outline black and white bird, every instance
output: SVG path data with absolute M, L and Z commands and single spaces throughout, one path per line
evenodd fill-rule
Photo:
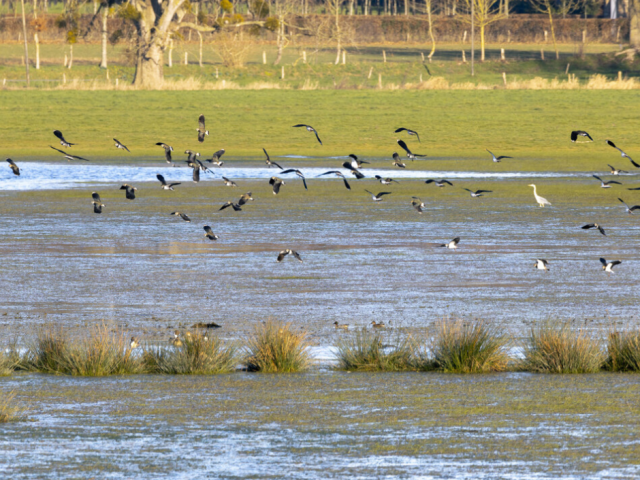
M 501 155 L 502 156 L 497 156 L 492 152 L 487 149 L 486 150 L 492 157 L 493 162 L 498 163 L 503 159 L 509 159 L 513 158 L 513 157 Z
M 60 144 L 64 147 L 69 147 L 77 144 L 71 143 L 66 141 L 61 131 L 57 130 L 54 130 L 53 133 L 60 141 Z
M 626 157 L 631 162 L 634 167 L 639 168 L 640 168 L 640 164 L 636 163 L 631 157 L 622 150 L 615 145 L 612 141 L 606 139 L 606 143 L 620 152 L 622 157 L 624 158 Z
M 449 242 L 444 244 L 439 244 L 438 247 L 451 249 L 455 250 L 459 247 L 456 246 L 458 245 L 460 241 L 460 237 L 455 238 Z
M 604 231 L 603 227 L 596 223 L 592 223 L 594 224 L 588 224 L 581 227 L 582 229 L 586 229 L 585 230 L 594 228 L 598 230 L 602 235 L 606 236 L 605 229 Z
M 293 128 L 297 128 L 302 127 L 306 128 L 307 131 L 312 132 L 314 133 L 318 141 L 323 146 L 322 141 L 321 141 L 317 132 L 312 126 L 304 124 L 297 124 L 292 127 Z
M 195 163 L 196 159 L 200 156 L 200 152 L 195 152 L 191 150 L 187 149 L 184 153 L 188 155 L 188 159 L 186 161 L 191 167 L 192 165 L 191 164 Z
M 626 173 L 628 173 L 629 172 L 620 169 L 616 169 L 616 168 L 608 164 L 608 165 L 610 169 L 610 173 L 613 175 L 618 175 Z
M 440 180 L 429 179 L 424 182 L 428 184 L 434 183 L 437 187 L 442 188 L 446 186 L 447 184 L 451 186 L 453 186 L 453 184 L 449 181 L 444 179 Z
M 333 174 L 343 179 L 344 184 L 346 188 L 350 190 L 351 188 L 349 184 L 344 176 L 341 172 L 336 170 L 332 170 L 319 175 L 316 177 Z
M 403 131 L 405 131 L 410 135 L 415 135 L 421 144 L 420 138 L 417 132 L 409 129 L 402 127 L 395 130 L 395 133 L 399 133 Z
M 181 212 L 175 211 L 176 212 L 172 212 L 171 215 L 179 216 L 180 218 L 186 222 L 191 222 L 191 220 L 186 214 Z
M 167 184 L 163 175 L 159 174 L 156 175 L 156 176 L 158 180 L 159 180 L 161 184 L 161 188 L 164 190 L 174 190 L 173 187 L 182 184 L 178 182 Z
M 123 144 L 117 140 L 118 139 L 113 138 L 115 145 L 116 148 L 125 150 L 130 153 L 130 150 Z
M 580 130 L 576 130 L 571 132 L 571 140 L 572 142 L 576 142 L 579 135 L 580 136 L 589 138 L 590 141 L 593 141 L 592 137 L 585 131 Z
M 349 154 L 348 157 L 352 159 L 351 160 L 350 162 L 353 168 L 356 169 L 362 168 L 363 164 L 370 164 L 370 162 L 364 161 L 359 159 L 355 154 Z
M 126 198 L 130 200 L 134 200 L 136 197 L 134 192 L 138 189 L 127 184 L 123 184 L 120 188 L 121 190 L 125 190 L 125 194 Z
M 592 175 L 592 177 L 600 181 L 601 183 L 601 188 L 611 188 L 611 184 L 614 184 L 621 185 L 621 183 L 616 181 L 610 181 L 606 182 L 596 175 Z
M 202 113 L 199 117 L 199 125 L 197 130 L 198 134 L 198 141 L 200 142 L 204 142 L 204 138 L 209 135 L 209 131 L 205 129 L 205 118 L 203 114 Z
M 412 207 L 416 209 L 419 214 L 423 214 L 423 209 L 427 207 L 425 205 L 419 197 L 412 197 L 411 203 Z
M 286 256 L 290 254 L 294 257 L 300 262 L 302 262 L 302 259 L 298 252 L 295 251 L 291 249 L 287 249 L 280 252 L 277 258 L 277 262 L 281 262 Z
M 407 158 L 408 158 L 413 161 L 414 160 L 419 157 L 425 157 L 428 155 L 414 153 L 412 152 L 411 151 L 403 140 L 398 139 L 397 142 L 399 146 L 405 150 Z
M 303 183 L 305 190 L 308 190 L 305 177 L 300 170 L 296 169 L 288 169 L 280 172 L 282 175 L 290 173 L 295 173 L 303 182 Z
M 263 148 L 263 152 L 265 153 L 266 157 L 265 162 L 270 169 L 272 167 L 270 166 L 275 166 L 281 169 L 281 170 L 284 168 L 275 162 L 273 162 L 270 158 L 269 154 L 267 153 L 266 149 Z
M 364 174 L 363 174 L 356 168 L 351 164 L 353 163 L 348 161 L 343 163 L 343 168 L 347 169 L 348 170 L 358 179 L 366 178 Z
M 634 211 L 639 210 L 640 210 L 640 205 L 638 205 L 630 207 L 620 198 L 618 198 L 619 201 L 624 204 L 626 211 L 629 214 L 634 214 Z
M 249 192 L 242 195 L 241 196 L 238 202 L 238 206 L 242 206 L 246 204 L 250 201 L 253 201 L 254 199 L 251 192 Z
M 232 187 L 237 187 L 237 184 L 233 181 L 223 176 L 222 179 L 225 184 L 225 186 Z
M 484 193 L 492 193 L 492 191 L 484 190 L 479 190 L 473 191 L 469 189 L 466 188 L 462 189 L 469 192 L 471 197 L 475 197 L 474 198 L 483 196 Z
M 210 226 L 206 225 L 203 228 L 205 232 L 204 236 L 208 239 L 212 241 L 219 239 L 219 238 L 220 237 L 213 233 L 213 232 Z
M 364 191 L 368 193 L 371 195 L 371 196 L 374 202 L 378 202 L 383 200 L 382 196 L 391 194 L 393 192 L 381 192 L 377 194 L 373 194 L 373 193 L 367 190 Z
M 539 270 L 549 271 L 549 265 L 546 259 L 535 259 L 534 269 L 535 268 Z
M 226 150 L 225 149 L 221 149 L 217 151 L 212 155 L 212 158 L 207 160 L 208 162 L 220 167 L 225 163 L 219 159 L 221 159 L 221 158 L 224 154 Z
M 173 151 L 173 147 L 169 145 L 162 142 L 159 142 L 155 144 L 158 146 L 164 147 L 163 148 L 165 152 L 165 159 L 167 163 L 171 165 L 173 164 L 171 151 L 172 152 Z
M 7 158 L 6 161 L 13 172 L 14 175 L 19 176 L 20 174 L 20 170 L 19 168 L 11 158 Z
M 375 177 L 381 184 L 385 185 L 389 185 L 393 183 L 393 182 L 398 183 L 400 182 L 388 177 L 384 178 L 378 175 L 375 175 Z
M 82 157 L 69 154 L 66 152 L 56 148 L 52 146 L 49 147 L 61 153 L 68 161 L 72 160 L 76 160 L 89 161 L 88 159 Z
M 240 211 L 242 210 L 241 206 L 237 204 L 232 201 L 228 201 L 224 204 L 223 204 L 219 211 L 221 211 L 229 207 L 232 207 L 234 211 Z
M 269 183 L 272 187 L 273 191 L 273 194 L 276 195 L 278 194 L 282 185 L 285 185 L 285 182 L 277 177 L 276 178 L 275 176 L 270 178 Z
M 610 273 L 614 273 L 613 268 L 617 265 L 621 264 L 622 262 L 618 260 L 607 262 L 604 258 L 600 258 L 600 261 L 602 265 L 602 269 L 607 272 Z
M 94 211 L 94 213 L 99 214 L 103 213 L 102 212 L 102 208 L 106 206 L 101 202 L 101 200 L 99 195 L 97 192 L 93 192 L 92 195 L 92 203 Z
M 400 157 L 397 152 L 394 152 L 393 155 L 393 160 L 392 165 L 393 165 L 399 168 L 406 168 L 406 164 L 401 161 Z

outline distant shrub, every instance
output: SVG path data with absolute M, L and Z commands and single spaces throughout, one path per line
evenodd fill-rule
M 252 336 L 248 339 L 247 348 L 246 364 L 249 371 L 256 371 L 268 373 L 286 373 L 302 371 L 308 368 L 311 362 L 306 335 L 304 332 L 294 332 L 290 324 L 270 321 L 256 327 Z

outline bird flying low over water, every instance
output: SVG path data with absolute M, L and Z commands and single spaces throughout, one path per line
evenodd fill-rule
M 462 190 L 465 190 L 469 192 L 471 196 L 472 197 L 476 198 L 477 197 L 481 197 L 483 193 L 492 193 L 492 191 L 484 190 L 479 190 L 473 191 L 469 189 L 465 188 Z
M 268 184 L 272 185 L 273 190 L 273 194 L 276 195 L 278 194 L 282 185 L 285 185 L 285 182 L 277 177 L 271 177 Z
M 434 183 L 436 186 L 441 188 L 446 186 L 446 184 L 453 186 L 453 184 L 449 181 L 444 179 L 440 180 L 429 179 L 424 182 L 427 184 Z
M 373 194 L 373 193 L 367 190 L 364 191 L 368 193 L 371 195 L 371 196 L 374 202 L 378 202 L 383 200 L 382 196 L 390 194 L 393 192 L 381 192 L 377 194 Z
M 460 237 L 455 238 L 449 242 L 444 244 L 439 244 L 438 247 L 456 250 L 458 248 L 457 245 L 458 245 L 460 241 Z
M 640 210 L 640 206 L 636 205 L 636 206 L 629 207 L 621 198 L 618 198 L 619 201 L 624 204 L 625 207 L 628 214 L 634 214 L 633 212 L 636 210 Z
M 12 159 L 8 158 L 7 157 L 6 161 L 9 165 L 9 166 L 12 170 L 14 175 L 18 176 L 20 175 L 20 171 L 18 166 L 16 165 Z
M 392 165 L 393 165 L 399 168 L 406 168 L 406 164 L 402 162 L 397 152 L 394 152 L 393 155 L 393 160 Z
M 357 169 L 362 168 L 363 164 L 370 164 L 370 162 L 365 161 L 361 160 L 354 154 L 350 154 L 347 156 L 351 158 L 351 166 L 355 169 Z
M 600 258 L 600 261 L 602 265 L 602 269 L 607 272 L 610 273 L 614 273 L 613 268 L 617 265 L 621 264 L 622 262 L 618 260 L 607 262 L 604 258 Z
M 208 162 L 220 167 L 225 163 L 220 160 L 220 159 L 224 154 L 226 150 L 225 149 L 221 149 L 217 151 L 212 155 L 212 158 L 207 160 Z
M 237 184 L 233 181 L 223 176 L 222 179 L 226 186 L 231 187 L 237 187 Z
M 596 223 L 592 223 L 594 224 L 588 224 L 581 227 L 583 229 L 589 229 L 596 228 L 602 235 L 606 236 L 605 229 L 604 231 L 603 227 Z
M 296 173 L 297 176 L 302 179 L 304 186 L 305 190 L 309 189 L 307 187 L 306 180 L 302 172 L 296 169 L 288 169 L 280 172 L 280 174 Z
M 543 259 L 536 259 L 535 261 L 534 268 L 541 270 L 549 271 L 549 268 L 547 260 Z
M 388 177 L 386 178 L 384 178 L 378 175 L 375 175 L 375 177 L 381 184 L 385 185 L 389 185 L 394 182 L 396 183 L 400 183 L 399 182 L 393 179 Z
M 353 163 L 348 161 L 343 163 L 343 168 L 344 168 L 348 170 L 358 179 L 360 179 L 365 178 L 364 174 L 363 174 L 356 168 L 351 164 Z
M 601 183 L 601 188 L 611 188 L 611 184 L 614 184 L 621 185 L 621 183 L 616 181 L 612 181 L 606 182 L 596 175 L 592 175 L 592 177 L 600 181 Z
M 81 157 L 69 154 L 66 152 L 51 146 L 49 147 L 63 154 L 65 159 L 66 158 L 69 162 L 69 160 L 76 160 L 89 161 L 88 159 Z
M 419 197 L 412 197 L 411 204 L 417 211 L 419 214 L 423 214 L 423 209 L 427 207 L 425 205 Z
M 130 153 L 130 150 L 123 144 L 117 140 L 118 139 L 113 138 L 115 145 L 116 148 L 125 150 Z
M 234 211 L 241 211 L 242 209 L 240 205 L 235 203 L 231 201 L 228 201 L 224 204 L 223 204 L 219 211 L 221 211 L 229 207 L 232 207 Z
M 64 137 L 61 131 L 57 130 L 54 130 L 53 133 L 59 140 L 60 138 L 60 144 L 65 147 L 69 147 L 77 144 L 67 142 Z
M 317 176 L 318 177 L 326 175 L 333 174 L 343 179 L 344 184 L 346 188 L 350 190 L 351 188 L 349 184 L 344 176 L 340 171 L 334 170 L 333 171 L 329 171 L 324 173 Z
M 414 160 L 418 157 L 425 157 L 428 155 L 420 154 L 415 153 L 417 154 L 412 153 L 406 144 L 403 140 L 398 139 L 397 141 L 398 145 L 406 151 L 407 158 L 408 158 L 413 161 Z
M 534 191 L 534 196 L 536 200 L 540 207 L 543 207 L 547 205 L 551 206 L 550 202 L 546 199 L 545 198 L 538 195 L 537 192 L 536 185 L 534 184 L 530 184 L 527 186 L 533 187 Z
M 266 157 L 265 162 L 270 169 L 272 165 L 277 167 L 281 169 L 281 170 L 284 168 L 275 162 L 273 162 L 270 158 L 269 154 L 267 153 L 266 149 L 263 148 L 263 152 L 265 153 Z
M 575 131 L 572 131 L 570 137 L 572 142 L 576 142 L 579 135 L 580 136 L 589 138 L 590 141 L 593 141 L 592 137 L 585 131 L 579 130 Z
M 125 194 L 126 198 L 130 200 L 134 200 L 136 197 L 134 192 L 138 189 L 127 184 L 123 184 L 120 188 L 121 190 L 125 190 Z
M 206 225 L 203 228 L 205 232 L 204 236 L 208 239 L 214 241 L 218 239 L 220 237 L 213 233 L 213 232 L 210 226 Z
M 161 188 L 164 190 L 174 190 L 173 187 L 182 184 L 178 182 L 167 184 L 163 175 L 159 174 L 156 175 L 156 176 L 158 180 L 159 180 L 161 184 Z
M 632 158 L 622 150 L 615 145 L 612 141 L 606 139 L 606 143 L 620 152 L 622 157 L 626 157 L 632 163 L 634 167 L 639 168 L 640 168 L 640 164 L 634 162 Z
M 395 130 L 395 133 L 399 133 L 403 131 L 405 131 L 410 135 L 415 135 L 421 144 L 420 138 L 417 132 L 409 129 L 402 127 Z
M 199 125 L 197 130 L 198 134 L 198 141 L 202 143 L 203 141 L 204 143 L 204 138 L 209 135 L 209 131 L 205 129 L 205 118 L 203 114 L 202 113 L 199 117 Z
M 102 208 L 106 206 L 102 203 L 99 195 L 97 192 L 93 192 L 92 195 L 92 204 L 94 209 L 94 213 L 99 214 L 103 213 L 102 212 Z
M 501 155 L 503 156 L 497 156 L 492 152 L 487 149 L 486 150 L 492 157 L 493 162 L 498 163 L 503 159 L 511 159 L 514 157 L 507 156 Z
M 164 147 L 163 148 L 165 152 L 165 157 L 166 161 L 168 164 L 172 164 L 172 159 L 171 152 L 173 151 L 173 147 L 164 143 L 160 142 L 159 142 L 155 144 L 158 146 Z
M 174 212 L 172 212 L 171 215 L 179 216 L 180 218 L 186 222 L 191 222 L 191 220 L 186 214 L 176 211 Z
M 628 173 L 629 172 L 620 169 L 616 169 L 616 168 L 608 164 L 608 166 L 610 169 L 610 173 L 613 175 L 619 175 L 624 173 Z
M 303 261 L 300 255 L 295 251 L 291 249 L 287 249 L 280 252 L 277 258 L 277 262 L 280 262 L 289 254 L 293 255 L 299 262 Z
M 312 132 L 314 133 L 318 141 L 321 145 L 323 145 L 321 141 L 317 132 L 312 126 L 304 124 L 297 124 L 293 126 L 292 127 L 292 128 L 305 127 L 307 131 Z

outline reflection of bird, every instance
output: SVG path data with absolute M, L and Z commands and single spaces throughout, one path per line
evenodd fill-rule
M 348 161 L 343 163 L 343 167 L 348 170 L 358 179 L 360 179 L 365 178 L 364 174 L 363 174 L 356 168 L 352 165 L 352 162 L 348 162 Z
M 171 152 L 173 151 L 173 147 L 164 143 L 160 142 L 156 143 L 157 146 L 162 146 L 165 152 L 165 157 L 166 161 L 168 164 L 172 164 L 172 159 Z
M 281 262 L 288 254 L 292 254 L 298 261 L 302 262 L 302 259 L 299 254 L 295 251 L 290 249 L 287 249 L 280 252 L 277 258 L 277 262 Z
M 605 230 L 598 224 L 596 223 L 592 224 L 588 224 L 581 227 L 583 229 L 589 229 L 596 228 L 601 234 L 606 236 Z
M 640 210 L 640 206 L 634 206 L 630 207 L 620 198 L 618 198 L 619 201 L 624 204 L 627 213 L 632 215 L 635 210 Z
M 60 138 L 60 144 L 65 147 L 69 147 L 77 144 L 70 143 L 66 141 L 61 131 L 57 130 L 54 130 L 53 133 L 59 140 Z
M 451 241 L 447 243 L 438 245 L 440 247 L 456 250 L 458 248 L 457 245 L 458 245 L 460 241 L 460 237 L 456 237 Z
M 446 186 L 446 184 L 453 186 L 453 184 L 449 181 L 444 179 L 440 180 L 429 179 L 424 182 L 427 184 L 434 183 L 436 186 L 441 188 Z
M 412 197 L 411 205 L 416 209 L 419 214 L 423 214 L 423 209 L 427 207 L 425 205 L 419 197 Z
M 393 165 L 399 168 L 406 168 L 406 164 L 402 162 L 397 152 L 394 152 L 393 155 L 393 160 L 392 165 Z
M 543 259 L 536 259 L 535 261 L 534 268 L 541 270 L 549 271 L 548 264 L 547 260 Z
M 280 172 L 280 174 L 284 174 L 293 173 L 295 172 L 298 177 L 302 179 L 304 186 L 305 189 L 307 189 L 307 186 L 305 178 L 301 171 L 300 171 L 296 169 L 288 169 Z
M 49 147 L 63 154 L 65 159 L 66 158 L 68 161 L 72 160 L 76 160 L 89 161 L 89 160 L 82 157 L 77 156 L 66 153 L 66 152 L 51 146 Z
M 633 159 L 627 154 L 622 150 L 615 145 L 612 141 L 606 139 L 606 143 L 610 146 L 618 150 L 623 158 L 625 157 L 629 159 L 633 166 L 640 169 L 640 165 L 633 161 Z
M 105 206 L 101 201 L 99 194 L 97 192 L 93 192 L 92 195 L 92 204 L 94 209 L 94 213 L 99 214 L 103 213 L 102 212 L 102 207 L 106 207 Z
M 273 190 L 273 194 L 276 195 L 278 194 L 282 185 L 285 185 L 285 182 L 277 177 L 271 177 L 268 184 L 272 185 Z
M 221 211 L 229 207 L 231 207 L 235 210 L 233 211 L 240 211 L 242 210 L 241 206 L 231 201 L 228 201 L 218 210 Z
M 610 173 L 614 175 L 619 175 L 624 173 L 628 173 L 629 172 L 620 169 L 616 169 L 616 168 L 608 164 L 608 165 L 610 169 Z
M 349 326 L 346 324 L 339 324 L 338 320 L 337 322 L 336 320 L 333 324 L 336 329 L 348 330 Z
M 378 175 L 375 175 L 375 177 L 381 184 L 385 185 L 389 185 L 394 182 L 396 183 L 400 183 L 395 180 L 391 178 L 388 177 L 384 178 Z
M 138 189 L 127 184 L 123 184 L 120 188 L 121 190 L 125 190 L 125 194 L 126 198 L 130 200 L 134 200 L 136 198 L 135 195 L 135 191 Z
M 585 131 L 578 130 L 576 131 L 572 131 L 571 134 L 571 141 L 576 143 L 578 136 L 587 137 L 589 138 L 589 140 L 593 141 L 592 137 Z
M 263 150 L 266 156 L 266 158 L 265 162 L 269 168 L 273 165 L 274 165 L 282 170 L 283 169 L 280 165 L 275 162 L 273 162 L 270 158 L 269 154 L 267 153 L 266 149 L 263 148 Z
M 231 187 L 237 187 L 237 185 L 234 181 L 230 180 L 227 178 L 223 176 L 222 179 L 226 186 Z
M 334 170 L 333 171 L 329 171 L 322 174 L 318 175 L 318 177 L 326 175 L 333 174 L 343 179 L 344 184 L 346 188 L 350 190 L 351 188 L 349 184 L 344 176 L 340 171 Z
M 419 136 L 417 132 L 403 127 L 402 127 L 395 130 L 395 133 L 399 133 L 400 132 L 405 131 L 410 135 L 415 135 L 419 141 L 420 143 L 420 139 Z
M 297 124 L 292 127 L 294 128 L 302 127 L 306 128 L 307 131 L 312 132 L 314 133 L 319 143 L 322 145 L 322 142 L 319 137 L 317 132 L 312 126 L 304 124 Z
M 173 187 L 181 184 L 179 183 L 175 183 L 167 184 L 163 175 L 159 174 L 156 175 L 156 176 L 158 180 L 159 180 L 161 184 L 161 188 L 164 190 L 174 190 Z
M 112 139 L 116 142 L 115 143 L 116 148 L 125 150 L 130 153 L 129 149 L 124 145 L 116 139 L 114 138 Z
M 210 226 L 206 225 L 203 228 L 205 232 L 204 236 L 210 240 L 214 241 L 218 239 L 219 237 L 213 233 L 213 232 Z
M 536 200 L 540 207 L 545 207 L 543 206 L 547 205 L 551 206 L 550 202 L 543 197 L 539 196 L 537 193 L 536 185 L 534 184 L 530 184 L 527 186 L 530 186 L 534 188 L 534 196 Z
M 8 158 L 7 157 L 6 161 L 9 165 L 13 172 L 13 174 L 18 176 L 20 175 L 20 171 L 18 166 L 16 165 L 12 159 Z
M 198 134 L 198 140 L 199 142 L 203 142 L 205 137 L 209 135 L 209 131 L 205 129 L 205 118 L 203 114 L 202 113 L 199 117 L 199 125 L 197 130 Z
M 428 155 L 419 154 L 415 153 L 417 154 L 412 153 L 406 144 L 403 140 L 397 140 L 398 145 L 406 151 L 407 158 L 408 158 L 413 161 L 414 160 L 418 157 L 425 157 Z
M 592 175 L 592 177 L 600 181 L 601 183 L 601 188 L 611 188 L 611 184 L 614 184 L 621 185 L 621 183 L 616 181 L 610 181 L 606 182 L 604 181 L 599 177 L 595 175 Z
M 463 189 L 469 192 L 470 192 L 471 197 L 481 197 L 483 193 L 492 193 L 492 191 L 484 190 L 476 190 L 475 192 L 469 189 L 465 188 Z
M 486 150 L 492 157 L 493 162 L 498 163 L 503 159 L 510 159 L 514 157 L 506 156 L 501 156 L 495 157 L 497 156 L 487 149 Z
M 364 191 L 368 193 L 371 195 L 371 196 L 374 202 L 382 201 L 383 199 L 381 198 L 385 195 L 391 194 L 393 192 L 381 192 L 376 195 L 371 192 L 367 190 Z
M 191 220 L 186 214 L 176 211 L 174 212 L 172 212 L 171 215 L 179 216 L 180 218 L 186 222 L 191 222 Z
M 600 258 L 600 261 L 603 266 L 602 269 L 607 272 L 610 273 L 614 273 L 613 271 L 613 267 L 622 263 L 622 262 L 618 260 L 607 262 L 604 258 Z
M 363 164 L 368 164 L 371 162 L 362 161 L 364 160 L 359 160 L 357 156 L 354 154 L 349 154 L 351 155 L 347 155 L 351 158 L 351 165 L 354 169 L 358 169 L 362 167 Z

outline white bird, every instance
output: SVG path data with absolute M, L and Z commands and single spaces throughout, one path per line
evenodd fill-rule
M 536 200 L 540 207 L 545 207 L 543 206 L 547 205 L 551 206 L 550 202 L 546 199 L 545 198 L 538 195 L 537 192 L 536 185 L 534 184 L 530 184 L 527 186 L 533 187 L 534 191 L 534 196 Z
M 613 267 L 622 263 L 621 261 L 617 260 L 609 262 L 607 262 L 604 258 L 600 258 L 600 261 L 603 266 L 602 269 L 607 272 L 609 273 L 613 273 Z
M 446 248 L 455 250 L 458 248 L 457 246 L 460 241 L 460 237 L 456 237 L 451 241 L 447 243 L 438 245 L 438 247 Z
M 543 259 L 537 259 L 536 258 L 534 267 L 540 270 L 542 270 L 549 271 L 548 264 L 547 260 Z

